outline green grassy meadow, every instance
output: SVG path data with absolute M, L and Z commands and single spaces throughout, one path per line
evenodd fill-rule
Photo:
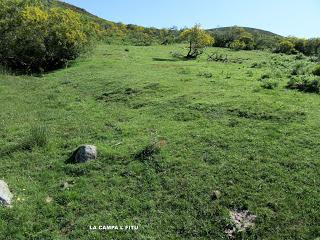
M 295 56 L 282 55 L 259 51 L 232 51 L 227 49 L 209 48 L 198 60 L 186 61 L 172 58 L 169 51 L 182 51 L 182 45 L 141 47 L 108 45 L 101 44 L 90 53 L 77 60 L 67 68 L 38 76 L 12 75 L 4 71 L 0 76 L 0 175 L 8 184 L 14 196 L 13 207 L 0 209 L 0 239 L 227 239 L 225 231 L 231 224 L 228 211 L 234 209 L 247 209 L 257 216 L 255 227 L 250 231 L 240 234 L 235 239 L 315 239 L 320 236 L 320 124 L 319 94 L 305 93 L 285 88 L 294 65 L 300 63 L 311 69 L 314 65 L 306 59 L 296 60 Z M 95 144 L 98 149 L 98 159 L 84 164 L 69 164 L 65 162 L 74 150 L 81 144 Z M 88 228 L 92 225 L 139 225 L 138 231 L 93 231 Z M 139 152 L 158 142 L 162 142 L 160 150 L 147 157 L 139 157 Z M 207 54 L 214 52 L 228 57 L 228 62 L 207 61 Z M 262 87 L 265 80 L 278 83 L 272 90 Z M 220 199 L 212 200 L 212 193 L 218 189 L 221 193 Z

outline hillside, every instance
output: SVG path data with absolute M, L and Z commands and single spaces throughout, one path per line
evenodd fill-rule
M 0 239 L 65 240 L 69 239 L 90 240 L 190 239 L 237 240 L 320 240 L 320 143 L 320 96 L 320 39 L 285 38 L 263 30 L 247 28 L 232 28 L 213 29 L 209 35 L 197 25 L 184 30 L 145 28 L 134 25 L 115 24 L 74 6 L 53 0 L 42 0 L 47 4 L 73 9 L 84 16 L 59 8 L 52 9 L 34 0 L 0 1 L 0 103 Z
M 56 4 L 57 6 L 65 8 L 70 9 L 79 13 L 82 14 L 86 15 L 90 17 L 98 19 L 99 17 L 96 16 L 90 13 L 84 9 L 82 8 L 80 8 L 74 5 L 61 1 L 57 0 L 47 0 L 52 4 Z M 101 17 L 100 19 L 102 20 Z
M 54 6 L 55 5 L 59 7 L 70 9 L 76 12 L 88 17 L 88 18 L 104 27 L 106 27 L 107 26 L 114 22 L 110 21 L 101 18 L 93 14 L 82 8 L 80 8 L 71 4 L 58 0 L 42 0 L 44 1 L 49 3 L 49 4 Z
M 237 52 L 216 48 L 209 49 L 198 61 L 181 61 L 170 57 L 169 51 L 181 51 L 182 45 L 144 47 L 99 45 L 89 57 L 78 59 L 68 68 L 53 72 L 40 77 L 0 74 L 0 100 L 2 104 L 0 128 L 0 175 L 5 179 L 14 195 L 12 208 L 0 208 L 0 239 L 164 239 L 226 239 L 226 232 L 232 225 L 229 218 L 229 211 L 249 211 L 257 217 L 254 228 L 235 239 L 315 239 L 318 235 L 320 197 L 319 188 L 320 150 L 318 142 L 320 136 L 319 117 L 319 95 L 294 91 L 285 88 L 292 70 L 297 63 L 312 67 L 308 59 L 295 60 L 294 56 L 282 56 L 265 52 Z M 84 164 L 70 164 L 66 162 L 74 149 L 81 144 L 95 144 L 98 149 L 98 159 Z M 95 225 L 136 225 L 140 228 L 135 231 L 93 231 L 88 228 Z M 206 55 L 213 53 L 227 57 L 227 61 L 206 61 Z M 279 84 L 270 89 L 264 85 L 264 81 L 275 81 Z M 158 151 L 150 151 L 154 145 L 160 143 Z

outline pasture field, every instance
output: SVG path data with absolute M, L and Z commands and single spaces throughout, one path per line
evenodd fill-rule
M 320 236 L 320 107 L 320 94 L 288 90 L 286 86 L 296 66 L 301 65 L 307 72 L 315 66 L 307 57 L 299 59 L 295 56 L 275 54 L 259 51 L 232 51 L 227 49 L 209 48 L 198 60 L 186 61 L 171 56 L 170 52 L 182 52 L 182 45 L 139 47 L 101 44 L 90 53 L 78 59 L 67 68 L 38 76 L 12 75 L 3 70 L 0 76 L 0 177 L 5 179 L 14 195 L 12 208 L 0 208 L 0 239 L 227 239 L 225 231 L 232 226 L 229 217 L 229 210 L 245 209 L 257 216 L 254 228 L 249 231 L 237 234 L 236 239 L 315 239 Z M 98 159 L 84 164 L 71 164 L 66 162 L 72 151 L 82 144 L 95 144 L 98 149 Z M 102 225 L 128 226 L 139 226 L 137 231 L 93 231 L 89 227 Z M 213 191 L 219 191 L 222 195 L 213 199 Z M 212 54 L 213 58 L 209 62 L 206 57 Z

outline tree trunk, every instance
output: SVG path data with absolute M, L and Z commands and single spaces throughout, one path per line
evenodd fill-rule
M 186 57 L 188 58 L 192 58 L 191 51 L 192 53 L 192 43 L 190 40 L 189 51 Z

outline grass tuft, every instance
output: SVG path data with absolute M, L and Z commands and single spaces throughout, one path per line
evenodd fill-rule
M 134 158 L 137 160 L 139 160 L 143 161 L 152 159 L 155 155 L 159 154 L 163 146 L 164 147 L 166 145 L 166 141 L 165 140 L 162 140 L 155 142 L 147 145 L 135 154 Z
M 21 146 L 23 150 L 24 149 L 27 150 L 31 150 L 36 147 L 38 147 L 43 148 L 47 146 L 49 142 L 49 133 L 48 128 L 44 125 L 36 125 L 31 128 L 28 134 Z

